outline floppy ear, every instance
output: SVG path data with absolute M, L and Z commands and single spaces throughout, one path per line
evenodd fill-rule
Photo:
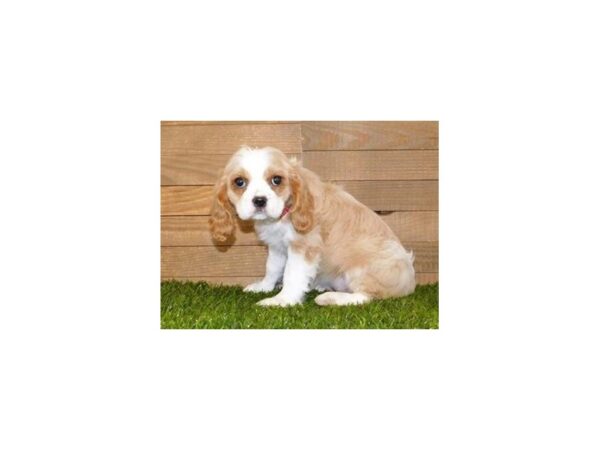
M 222 177 L 215 187 L 214 199 L 209 220 L 209 226 L 212 237 L 215 241 L 221 242 L 225 242 L 233 236 L 235 229 L 234 215 L 233 208 L 227 196 L 227 182 L 226 177 Z
M 314 226 L 314 199 L 307 187 L 305 182 L 300 174 L 298 170 L 293 170 L 290 177 L 290 185 L 292 193 L 292 204 L 290 210 L 292 223 L 297 232 L 304 233 L 309 232 Z

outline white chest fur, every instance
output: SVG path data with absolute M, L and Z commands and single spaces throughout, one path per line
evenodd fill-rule
M 290 220 L 279 220 L 277 221 L 259 221 L 255 222 L 255 229 L 260 240 L 262 241 L 270 247 L 278 247 L 285 250 L 296 237 L 296 233 Z

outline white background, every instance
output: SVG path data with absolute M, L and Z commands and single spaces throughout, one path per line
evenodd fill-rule
M 598 143 L 598 23 L 590 2 L 353 2 L 304 1 L 291 4 L 255 0 L 251 2 L 98 2 L 3 2 L 0 8 L 0 94 L 1 302 L 0 447 L 7 449 L 257 448 L 264 449 L 360 448 L 463 449 L 599 448 L 598 329 Z M 159 120 L 278 119 L 353 119 L 440 120 L 440 331 L 160 331 L 159 326 Z

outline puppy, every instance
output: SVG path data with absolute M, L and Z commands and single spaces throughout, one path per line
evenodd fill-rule
M 378 215 L 335 184 L 322 182 L 317 175 L 293 159 L 288 159 L 280 150 L 270 147 L 255 149 L 243 146 L 228 162 L 216 187 L 209 225 L 214 240 L 221 243 L 229 241 L 235 232 L 236 215 L 243 221 L 251 220 L 259 237 L 268 247 L 266 273 L 263 279 L 249 285 L 243 290 L 251 292 L 270 292 L 282 281 L 282 288 L 278 294 L 257 302 L 263 306 L 287 306 L 301 303 L 309 290 L 316 289 L 323 292 L 314 299 L 318 305 L 346 305 L 366 303 L 373 299 L 408 295 L 415 290 L 415 275 L 412 252 L 407 252 L 391 230 Z

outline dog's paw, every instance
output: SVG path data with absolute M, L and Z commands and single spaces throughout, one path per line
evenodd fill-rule
M 277 296 L 266 298 L 258 302 L 257 301 L 257 305 L 265 307 L 273 306 L 286 307 L 296 305 L 301 303 L 301 301 L 291 301 L 283 297 Z
M 360 293 L 356 293 L 336 292 L 332 291 L 330 292 L 326 292 L 319 295 L 315 298 L 315 303 L 322 306 L 333 305 L 357 305 L 369 302 L 372 298 L 366 294 Z
M 275 286 L 273 285 L 266 285 L 262 280 L 251 284 L 247 286 L 242 290 L 245 292 L 269 292 L 273 290 Z
M 318 295 L 315 299 L 315 303 L 322 306 L 330 305 L 334 305 L 337 304 L 336 292 L 325 292 Z

